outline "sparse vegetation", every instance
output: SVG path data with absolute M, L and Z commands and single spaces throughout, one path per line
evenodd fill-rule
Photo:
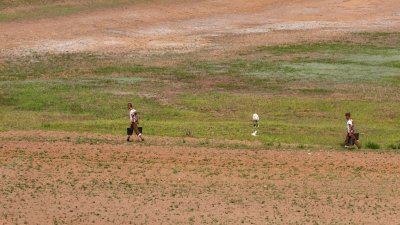
M 399 135 L 395 124 L 400 123 L 399 107 L 392 107 L 398 103 L 400 82 L 397 78 L 400 70 L 394 63 L 400 53 L 397 48 L 370 44 L 364 45 L 345 41 L 343 42 L 265 47 L 261 47 L 252 53 L 225 61 L 187 61 L 184 56 L 177 59 L 177 63 L 171 66 L 155 66 L 115 55 L 108 56 L 91 54 L 35 55 L 4 62 L 0 65 L 1 107 L 2 122 L 0 130 L 21 129 L 36 129 L 92 132 L 122 134 L 126 125 L 125 106 L 126 102 L 134 99 L 135 106 L 140 110 L 145 133 L 149 135 L 176 136 L 192 136 L 198 138 L 206 138 L 252 140 L 250 135 L 251 129 L 248 119 L 252 112 L 257 112 L 264 118 L 257 139 L 265 143 L 278 142 L 290 144 L 307 145 L 319 144 L 335 148 L 337 141 L 343 136 L 344 128 L 342 114 L 347 111 L 352 111 L 359 130 L 363 133 L 362 139 L 376 139 L 394 142 Z M 262 60 L 252 59 L 251 54 L 264 54 L 285 55 L 285 60 L 268 59 Z M 14 117 L 16 111 L 23 112 L 16 124 Z M 201 82 L 206 79 L 215 82 L 205 86 Z M 351 80 L 352 88 L 348 89 L 347 84 Z
M 155 146 L 144 146 L 114 142 L 95 144 L 86 141 L 77 143 L 74 139 L 93 140 L 90 136 L 78 135 L 71 137 L 66 133 L 47 134 L 45 138 L 22 140 L 11 139 L 2 141 L 7 147 L 0 152 L 0 168 L 4 173 L 0 182 L 0 193 L 3 210 L 0 215 L 3 220 L 14 219 L 17 224 L 34 217 L 32 209 L 40 209 L 42 204 L 51 204 L 54 210 L 64 213 L 41 217 L 41 221 L 56 222 L 62 224 L 75 220 L 82 223 L 95 221 L 100 222 L 111 220 L 118 223 L 128 220 L 145 221 L 147 216 L 161 219 L 167 217 L 174 221 L 179 221 L 175 216 L 179 214 L 186 222 L 201 220 L 208 224 L 214 217 L 223 223 L 232 221 L 237 216 L 231 208 L 250 209 L 258 216 L 248 216 L 243 220 L 252 222 L 263 221 L 291 221 L 305 222 L 309 218 L 320 222 L 332 221 L 331 213 L 320 213 L 320 206 L 326 207 L 338 214 L 350 211 L 364 216 L 379 215 L 391 212 L 396 205 L 399 190 L 395 188 L 399 182 L 395 175 L 399 168 L 386 166 L 397 164 L 399 155 L 392 152 L 389 158 L 385 154 L 370 152 L 363 154 L 344 155 L 343 152 L 312 152 L 308 154 L 295 148 L 290 151 L 258 151 L 223 149 L 193 149 L 185 147 L 162 148 Z M 114 207 L 122 201 L 136 199 L 135 204 L 128 207 Z M 283 216 L 288 209 L 301 217 L 273 217 L 278 214 Z M 15 217 L 15 202 L 24 202 L 28 204 L 18 205 L 19 217 Z M 384 219 L 389 221 L 396 218 L 396 214 L 390 214 Z M 350 221 L 352 216 L 342 216 L 341 221 Z M 30 147 L 14 148 L 11 143 Z M 146 212 L 148 208 L 165 210 Z M 80 208 L 83 203 L 88 207 L 85 211 Z M 367 180 L 370 185 L 359 185 Z M 24 132 L 23 137 L 32 137 Z M 382 168 L 390 172 L 381 173 Z M 318 217 L 312 214 L 319 211 Z M 303 212 L 309 213 L 304 217 Z M 49 144 L 51 138 L 54 142 Z
M 67 1 L 61 0 L 2 0 L 0 3 L 0 22 L 4 22 L 17 21 L 31 19 L 39 19 L 52 17 L 65 16 L 86 12 L 103 9 L 119 7 L 123 5 L 127 6 L 126 5 L 145 2 L 145 0 L 75 0 L 71 0 Z
M 372 141 L 368 141 L 365 146 L 370 149 L 379 149 L 382 147 L 380 145 Z
M 390 144 L 388 145 L 388 149 L 392 149 L 397 150 L 395 149 L 400 149 L 400 143 L 398 144 Z

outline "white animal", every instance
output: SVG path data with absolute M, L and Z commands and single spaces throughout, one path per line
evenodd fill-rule
M 255 113 L 253 115 L 253 121 L 259 121 L 259 115 Z
M 260 119 L 258 114 L 254 113 L 252 117 L 253 122 L 253 126 L 255 129 L 259 127 L 259 121 Z M 251 135 L 253 136 L 257 136 L 257 130 L 255 130 Z
M 259 121 L 260 119 L 258 114 L 254 113 L 252 118 L 253 120 L 253 126 L 256 128 L 260 127 L 259 126 Z

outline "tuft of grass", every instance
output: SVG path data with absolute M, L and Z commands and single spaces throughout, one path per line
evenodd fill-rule
M 391 143 L 393 144 L 389 144 L 388 147 L 387 145 L 388 149 L 392 149 L 395 150 L 400 149 L 400 142 L 399 144 Z
M 381 147 L 380 145 L 372 141 L 368 141 L 366 145 L 365 146 L 366 148 L 371 149 L 380 149 Z
M 314 94 L 327 95 L 332 93 L 334 91 L 330 90 L 321 88 L 314 88 L 310 89 L 300 89 L 301 92 L 308 94 Z
M 297 148 L 302 149 L 306 148 L 305 147 L 303 144 L 301 144 L 297 146 Z

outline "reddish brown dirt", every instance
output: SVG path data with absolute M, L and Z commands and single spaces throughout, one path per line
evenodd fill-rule
M 397 0 L 380 1 L 376 0 L 261 0 L 254 1 L 230 0 L 175 1 L 170 0 L 135 5 L 124 8 L 105 10 L 65 17 L 18 22 L 0 23 L 0 55 L 5 56 L 27 54 L 34 52 L 82 52 L 86 51 L 105 52 L 163 53 L 167 51 L 190 52 L 204 49 L 218 55 L 226 51 L 234 50 L 248 46 L 337 38 L 348 32 L 365 31 L 398 31 L 400 27 L 400 5 Z
M 120 137 L 47 132 L 2 132 L 0 138 L 0 224 L 227 224 L 398 224 L 400 215 L 400 179 L 399 154 L 389 153 L 357 152 L 246 150 L 196 148 L 185 146 L 175 146 L 164 139 L 149 137 L 145 143 L 124 143 Z M 227 52 L 258 45 L 301 42 L 305 41 L 335 39 L 354 31 L 398 31 L 400 27 L 400 4 L 395 0 L 265 0 L 249 1 L 229 0 L 175 1 L 169 0 L 64 17 L 27 21 L 0 23 L 0 57 L 49 52 L 55 53 L 72 52 L 126 52 L 137 54 L 204 51 L 206 55 L 219 57 Z
M 399 224 L 400 209 L 400 177 L 399 154 L 393 153 L 308 151 L 279 150 L 228 150 L 200 148 L 157 146 L 135 143 L 124 143 L 120 137 L 49 132 L 2 132 L 0 136 L 0 223 L 5 224 L 207 224 L 367 224 Z M 98 143 L 91 141 L 94 137 L 105 140 L 109 143 Z

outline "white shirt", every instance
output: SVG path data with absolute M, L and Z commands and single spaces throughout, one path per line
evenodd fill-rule
M 259 121 L 259 117 L 258 114 L 254 113 L 253 116 L 253 121 Z
M 135 114 L 136 114 L 136 110 L 135 109 L 131 109 L 129 113 L 131 123 L 132 122 L 137 122 L 137 118 Z
M 351 130 L 350 131 L 350 127 L 354 126 L 353 125 L 353 121 L 354 120 L 351 119 L 347 120 L 347 130 L 349 134 Z

